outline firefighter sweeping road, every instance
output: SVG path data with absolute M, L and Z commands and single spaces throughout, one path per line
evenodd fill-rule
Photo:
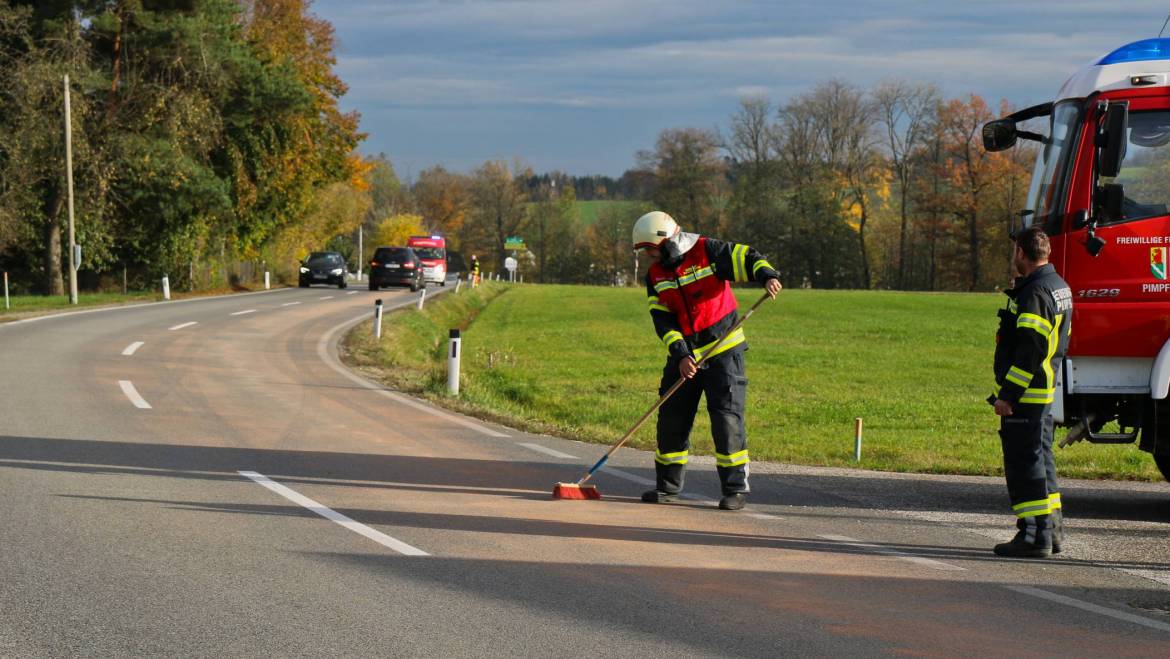
M 548 484 L 578 474 L 606 448 L 522 433 L 446 412 L 370 384 L 338 363 L 335 345 L 351 323 L 370 318 L 376 295 L 392 307 L 415 302 L 410 293 L 293 290 L 96 311 L 0 325 L 0 540 L 0 656 L 339 656 L 816 656 L 1024 654 L 1020 639 L 1042 629 L 1042 653 L 1066 656 L 1164 656 L 1170 637 L 1170 566 L 1165 553 L 1170 485 L 1063 482 L 1072 544 L 1048 562 L 998 559 L 987 551 L 988 539 L 1002 535 L 1003 482 L 994 478 L 924 477 L 754 464 L 752 508 L 731 514 L 714 509 L 720 490 L 712 463 L 693 459 L 687 497 L 677 504 L 646 506 L 638 496 L 655 478 L 647 454 L 622 449 L 595 478 L 607 494 L 602 501 L 553 501 Z

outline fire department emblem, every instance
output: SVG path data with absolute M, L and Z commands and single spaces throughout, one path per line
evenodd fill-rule
M 1167 280 L 1167 247 L 1153 247 L 1150 251 L 1150 270 L 1154 277 L 1159 280 Z

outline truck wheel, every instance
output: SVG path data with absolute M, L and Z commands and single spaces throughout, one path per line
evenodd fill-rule
M 1155 462 L 1166 480 L 1170 482 L 1170 453 L 1153 454 Z

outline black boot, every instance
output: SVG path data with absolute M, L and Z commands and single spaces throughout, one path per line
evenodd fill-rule
M 1021 558 L 1047 558 L 1053 553 L 1051 529 L 1048 515 L 1039 515 L 1034 517 L 1019 519 L 1017 523 L 1018 531 L 1014 538 L 1009 542 L 997 544 L 994 548 L 994 553 L 999 556 Z
M 666 492 L 655 489 L 644 492 L 641 497 L 642 501 L 648 503 L 668 503 L 677 501 L 679 497 L 679 494 Z
M 733 511 L 742 509 L 746 504 L 746 497 L 741 493 L 734 493 L 723 496 L 719 502 L 718 507 L 723 510 L 728 510 Z

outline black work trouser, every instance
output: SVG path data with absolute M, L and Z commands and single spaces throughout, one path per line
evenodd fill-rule
M 1012 416 L 1001 417 L 1000 434 L 1004 460 L 1004 470 L 1010 502 L 1017 517 L 1017 527 L 1028 536 L 1030 542 L 1047 544 L 1051 539 L 1051 531 L 1054 520 L 1049 517 L 1055 512 L 1058 516 L 1060 509 L 1058 484 L 1052 448 L 1054 425 L 1049 406 L 1018 404 Z
M 716 455 L 717 469 L 724 495 L 749 491 L 744 416 L 747 382 L 744 367 L 744 348 L 738 347 L 713 357 L 669 399 L 660 407 L 657 420 L 656 487 L 661 492 L 677 493 L 683 489 L 686 463 L 689 451 L 689 439 L 700 399 L 705 393 Z M 679 360 L 671 358 L 665 365 L 659 391 L 661 397 L 679 378 Z

